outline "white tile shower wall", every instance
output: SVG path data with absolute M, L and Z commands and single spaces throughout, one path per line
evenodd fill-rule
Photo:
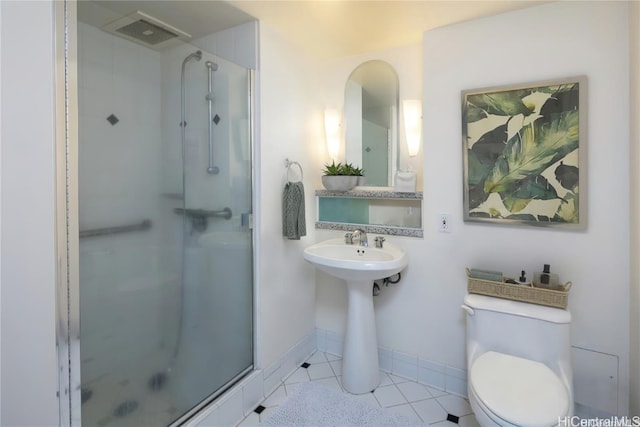
M 154 220 L 152 213 L 157 211 L 157 198 L 160 167 L 160 123 L 161 117 L 159 88 L 161 77 L 159 53 L 120 39 L 88 25 L 79 22 L 78 28 L 79 56 L 78 64 L 79 80 L 79 148 L 81 160 L 79 166 L 79 193 L 81 201 L 80 227 L 106 226 L 148 218 Z M 118 122 L 113 124 L 106 119 L 113 114 Z
M 188 61 L 185 67 L 185 120 L 187 124 L 185 131 L 185 182 L 186 190 L 185 203 L 188 208 L 218 210 L 229 207 L 234 215 L 230 220 L 209 219 L 207 231 L 233 230 L 241 228 L 241 214 L 246 213 L 250 195 L 250 167 L 251 155 L 249 147 L 248 77 L 246 69 L 222 58 L 215 56 L 203 48 L 201 61 Z M 182 195 L 182 177 L 181 168 L 175 166 L 182 164 L 182 152 L 180 142 L 180 127 L 176 125 L 179 121 L 181 100 L 179 84 L 181 65 L 185 58 L 197 49 L 191 45 L 184 45 L 165 52 L 163 58 L 163 67 L 166 71 L 163 81 L 164 105 L 164 168 L 166 172 L 163 187 L 164 194 Z M 208 101 L 204 98 L 208 95 L 208 71 L 205 64 L 209 60 L 219 65 L 212 75 L 212 143 L 213 166 L 219 168 L 216 174 L 208 174 L 210 144 L 209 139 Z
M 203 410 L 193 419 L 186 423 L 188 427 L 223 425 L 228 426 L 237 424 L 261 402 L 278 387 L 282 385 L 285 378 L 287 377 L 316 351 L 316 331 L 308 334 L 301 340 L 266 368 L 261 370 L 256 370 L 234 386 L 215 402 Z
M 220 31 L 192 41 L 193 45 L 241 66 L 253 69 L 257 69 L 257 21 L 252 21 L 226 30 Z
M 378 350 L 379 366 L 381 370 L 402 377 L 454 394 L 467 397 L 467 370 L 462 370 L 397 351 L 379 346 Z M 340 351 L 331 351 L 327 345 L 327 337 L 331 336 L 331 340 L 342 342 L 344 338 L 333 332 L 316 328 L 315 339 L 318 350 L 338 356 L 342 356 L 342 346 L 335 346 L 332 348 Z
M 83 335 L 83 381 L 89 381 L 113 369 L 112 348 L 128 348 L 129 352 L 118 357 L 120 366 L 140 370 L 136 361 L 144 360 L 149 375 L 162 366 L 161 353 L 157 351 L 158 345 L 170 346 L 175 332 L 166 322 L 176 317 L 178 299 L 174 292 L 177 279 L 177 255 L 170 247 L 159 243 L 166 217 L 160 204 L 162 146 L 161 142 L 161 54 L 111 35 L 84 23 L 78 23 L 79 123 L 79 172 L 80 228 L 84 229 L 136 223 L 144 219 L 152 220 L 152 228 L 144 233 L 114 235 L 82 239 L 80 250 L 82 291 L 81 296 Z M 130 373 L 124 368 L 119 379 L 124 380 Z M 117 120 L 107 121 L 112 114 Z

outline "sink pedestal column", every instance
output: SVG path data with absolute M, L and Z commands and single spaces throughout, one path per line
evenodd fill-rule
M 376 328 L 373 301 L 373 282 L 369 280 L 360 281 L 354 280 L 347 280 L 348 298 L 347 326 L 344 342 L 342 369 L 342 386 L 349 392 L 353 394 L 362 394 L 371 392 L 379 385 L 380 381 Z

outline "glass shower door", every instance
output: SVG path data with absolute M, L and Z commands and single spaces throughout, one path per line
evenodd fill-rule
M 158 52 L 114 36 L 81 21 L 78 25 L 79 160 L 80 292 L 81 412 L 83 425 L 118 426 L 167 426 L 214 398 L 230 382 L 252 369 L 253 264 L 252 233 L 248 225 L 252 196 L 249 91 L 248 70 L 203 51 L 200 60 L 191 60 L 184 66 L 185 121 L 181 120 L 181 65 L 197 48 L 186 45 Z M 210 145 L 219 172 L 207 173 Z M 218 67 L 211 80 L 206 62 L 216 63 Z
M 252 338 L 252 236 L 249 224 L 251 209 L 251 159 L 249 117 L 249 71 L 230 62 L 203 52 L 202 60 L 187 64 L 185 75 L 185 120 L 183 152 L 184 165 L 183 174 L 184 200 L 181 208 L 174 210 L 183 221 L 184 253 L 184 295 L 185 315 L 183 319 L 181 354 L 178 358 L 178 364 L 184 372 L 183 398 L 195 403 L 210 389 L 212 381 L 220 387 L 251 370 L 253 357 Z

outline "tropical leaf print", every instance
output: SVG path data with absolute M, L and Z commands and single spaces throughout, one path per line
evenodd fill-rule
M 526 116 L 533 112 L 532 108 L 525 105 L 522 100 L 526 96 L 530 94 L 530 90 L 519 90 L 517 91 L 498 92 L 489 94 L 483 94 L 473 95 L 468 97 L 469 121 L 470 122 L 486 117 L 487 114 L 491 114 L 511 116 L 522 114 Z
M 503 192 L 516 183 L 532 175 L 538 175 L 552 164 L 559 160 L 578 147 L 579 138 L 579 115 L 577 111 L 571 111 L 562 114 L 559 118 L 547 125 L 536 128 L 535 123 L 524 127 L 522 132 L 508 142 L 503 155 L 497 161 L 484 184 L 484 192 Z
M 579 146 L 579 88 L 577 83 L 489 93 L 475 94 L 466 96 L 465 113 L 469 138 L 466 142 L 466 157 L 467 201 L 470 217 L 485 218 L 502 218 L 541 222 L 559 222 L 578 223 L 579 204 L 578 200 L 579 168 L 574 164 Z

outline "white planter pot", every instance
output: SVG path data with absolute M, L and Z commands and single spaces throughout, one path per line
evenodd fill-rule
M 322 181 L 323 185 L 327 190 L 334 191 L 347 191 L 352 189 L 356 186 L 358 178 L 357 176 L 338 175 L 334 175 L 330 176 L 324 175 L 326 176 L 322 176 Z

